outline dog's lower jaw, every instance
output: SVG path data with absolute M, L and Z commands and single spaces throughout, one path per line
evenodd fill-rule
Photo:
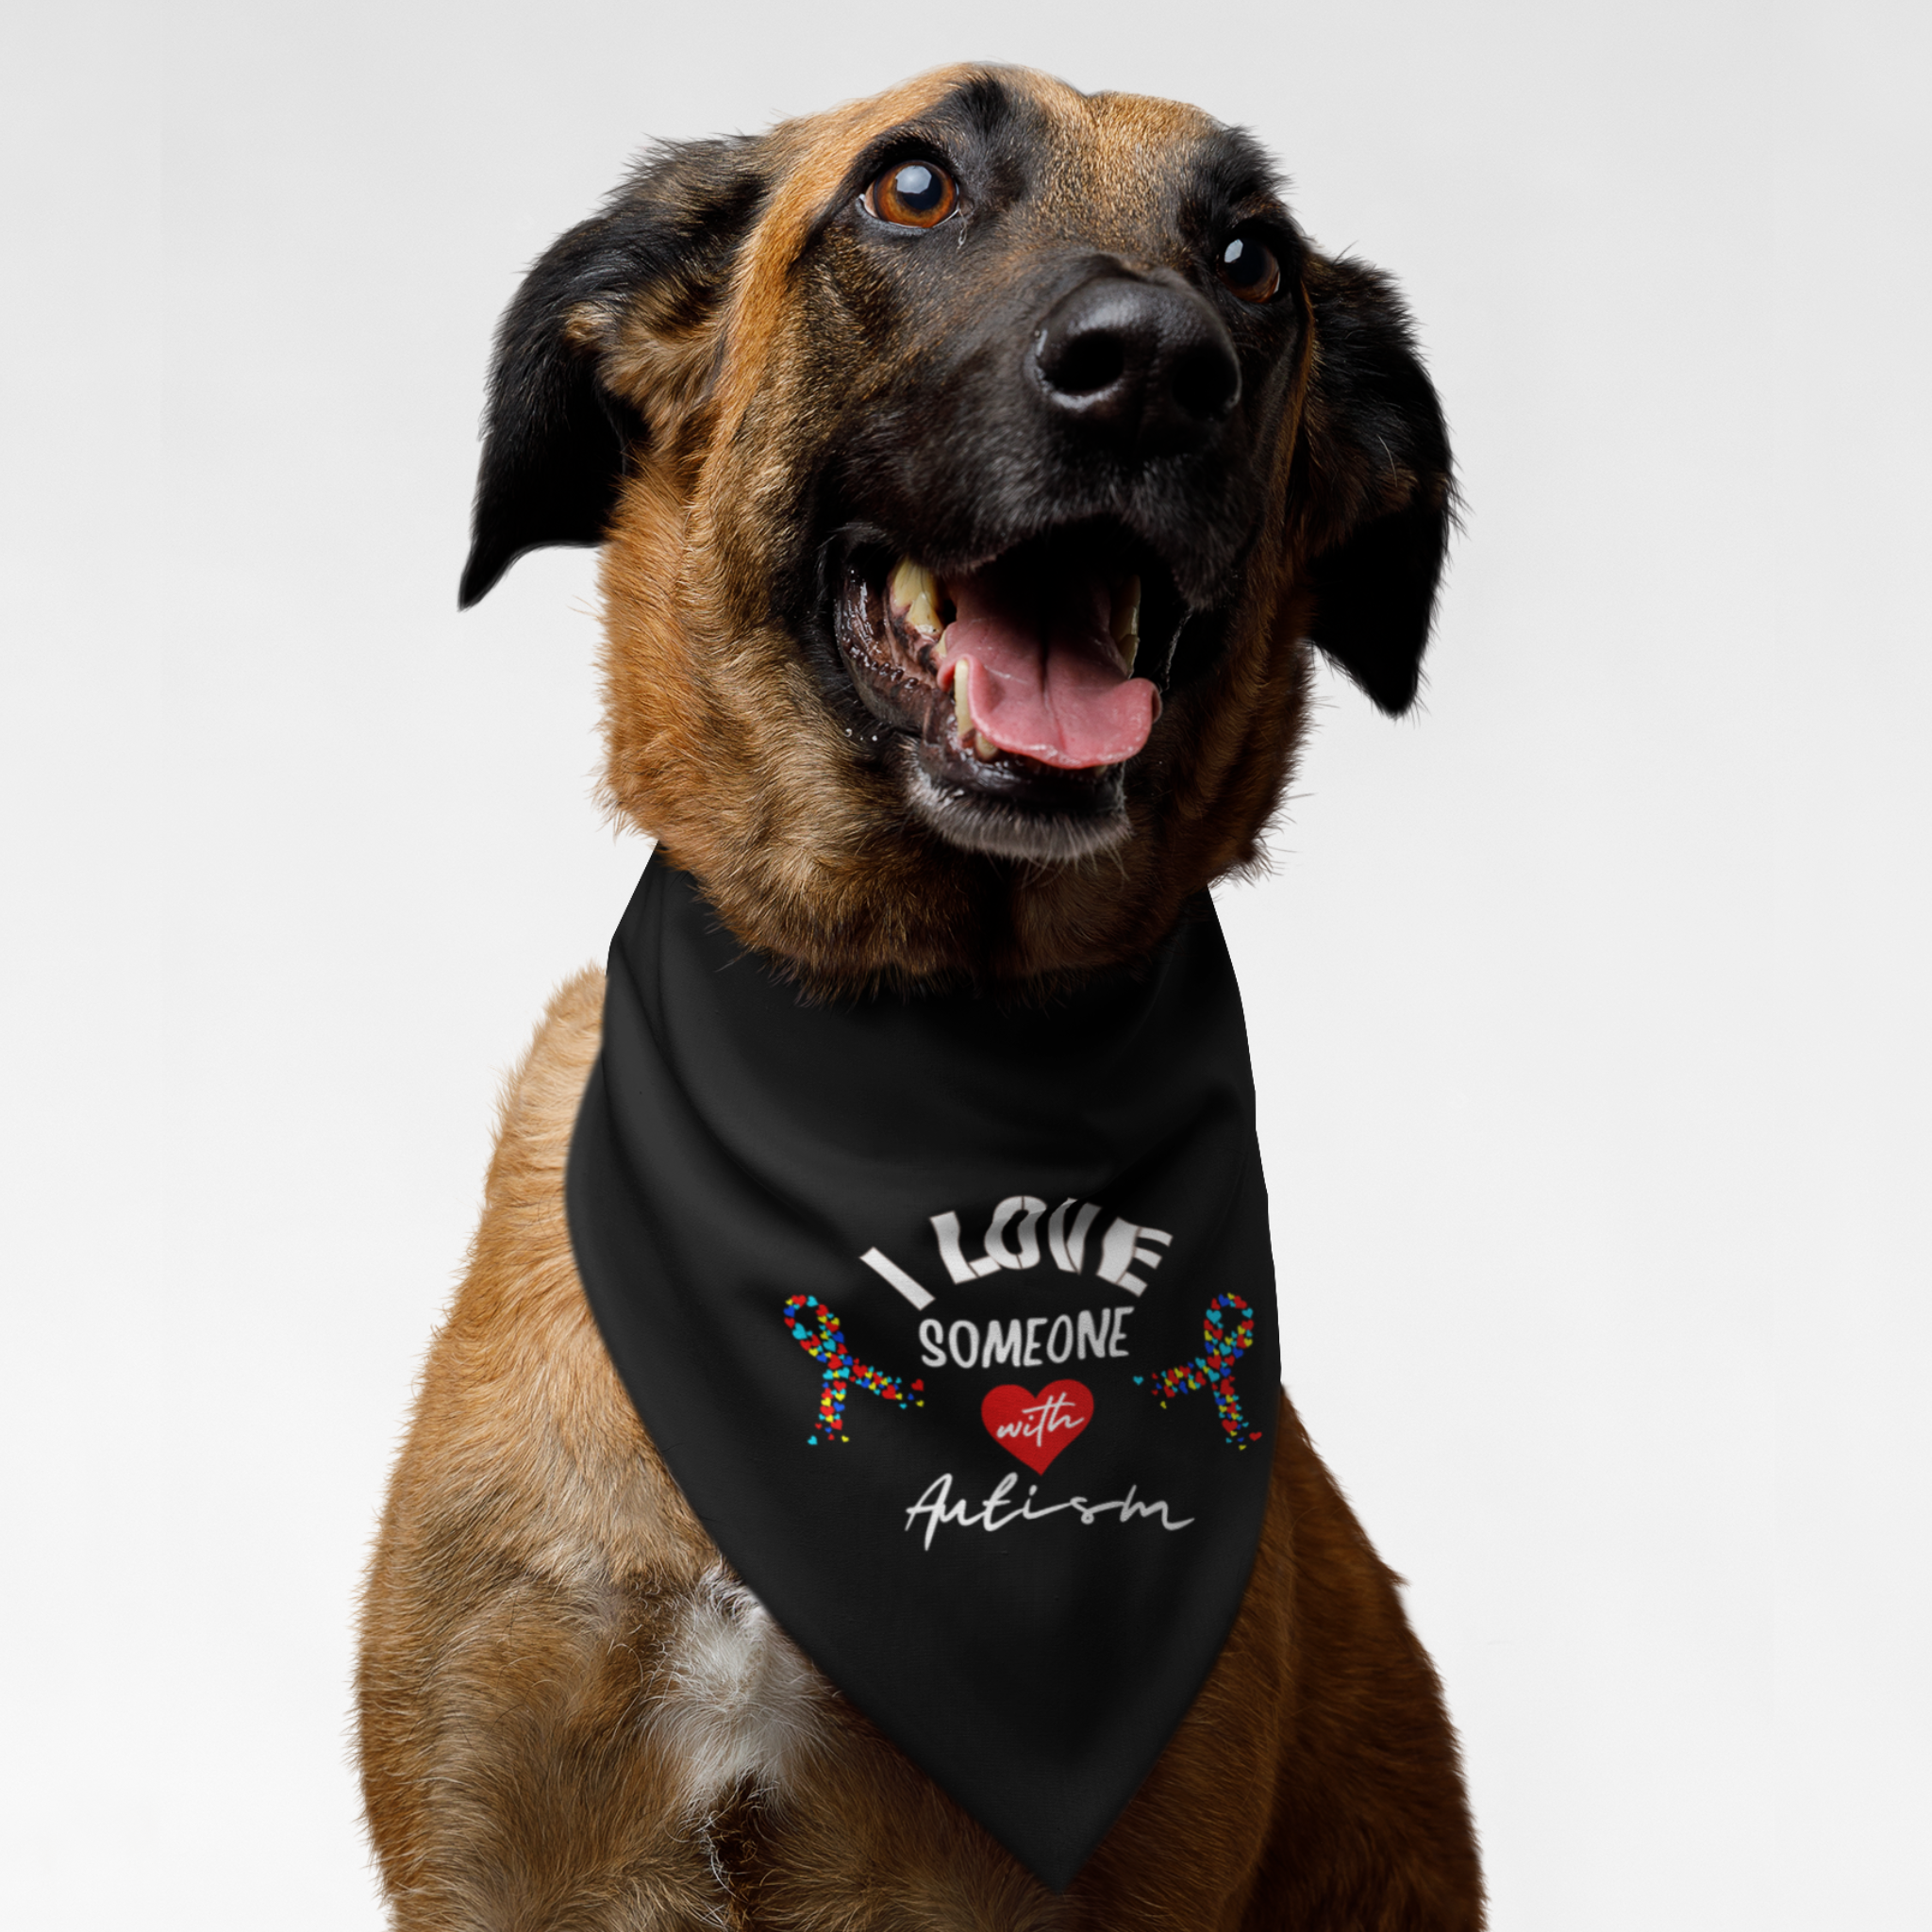
M 1111 808 L 1087 816 L 1042 813 L 969 793 L 963 787 L 949 786 L 926 771 L 913 743 L 906 741 L 900 747 L 900 777 L 908 802 L 915 815 L 950 844 L 970 852 L 1031 863 L 1057 864 L 1084 859 L 1115 850 L 1133 836 L 1133 827 L 1123 798 L 1116 793 Z

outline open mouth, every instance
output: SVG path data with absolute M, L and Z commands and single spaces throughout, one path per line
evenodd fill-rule
M 1122 768 L 1146 745 L 1161 707 L 1157 678 L 1165 671 L 1186 608 L 1165 566 L 1146 546 L 1112 525 L 1085 524 L 1037 538 L 974 569 L 939 574 L 913 557 L 867 541 L 848 546 L 834 591 L 835 634 L 856 693 L 898 741 L 909 802 L 944 837 L 970 849 L 1025 858 L 1069 858 L 1103 850 L 1128 836 Z

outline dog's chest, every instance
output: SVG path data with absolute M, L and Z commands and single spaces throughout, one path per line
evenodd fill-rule
M 711 1570 L 679 1601 L 656 1675 L 649 1727 L 675 1768 L 681 1802 L 688 1814 L 707 1814 L 742 1787 L 765 1796 L 778 1794 L 790 1784 L 824 1725 L 831 1689 L 751 1592 L 720 1567 Z

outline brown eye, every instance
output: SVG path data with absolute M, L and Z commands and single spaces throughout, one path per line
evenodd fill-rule
M 1258 303 L 1270 301 L 1279 289 L 1281 278 L 1280 265 L 1272 248 L 1257 236 L 1238 234 L 1227 242 L 1217 265 L 1217 273 L 1226 287 L 1246 302 Z
M 864 202 L 871 213 L 891 224 L 925 228 L 936 225 L 953 210 L 958 195 L 952 177 L 931 161 L 914 160 L 898 162 L 882 171 L 866 192 Z

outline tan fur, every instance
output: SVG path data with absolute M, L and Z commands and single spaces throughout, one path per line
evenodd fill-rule
M 1224 1656 L 1155 1770 L 1069 1893 L 1051 1895 L 816 1675 L 730 1575 L 645 1435 L 599 1339 L 575 1275 L 562 1205 L 562 1171 L 577 1102 L 598 1045 L 602 978 L 588 973 L 559 991 L 508 1093 L 468 1276 L 432 1350 L 366 1590 L 359 1690 L 368 1819 L 398 1927 L 413 1932 L 739 1928 L 1256 1932 L 1276 1927 L 1466 1932 L 1483 1922 L 1474 1849 L 1439 1689 L 1381 1566 L 1283 1399 L 1270 1504 L 1251 1586 Z M 1149 747 L 1124 853 L 1053 869 L 997 863 L 942 844 L 841 734 L 765 595 L 813 421 L 814 359 L 792 268 L 813 215 L 860 144 L 935 102 L 959 76 L 950 72 L 774 133 L 780 175 L 721 303 L 675 291 L 619 311 L 589 302 L 567 324 L 649 426 L 604 552 L 608 801 L 696 877 L 739 938 L 833 987 L 962 974 L 1012 986 L 1058 982 L 1142 952 L 1206 882 L 1251 859 L 1290 771 L 1309 693 L 1304 558 L 1361 508 L 1366 484 L 1333 476 L 1317 529 L 1295 478 L 1325 458 L 1307 397 L 1322 348 L 1309 331 L 1244 600 L 1217 670 L 1176 693 Z M 1158 151 L 1210 125 L 1192 108 L 1073 91 L 1024 75 L 1069 157 L 1042 219 L 1077 222 L 1130 257 Z

